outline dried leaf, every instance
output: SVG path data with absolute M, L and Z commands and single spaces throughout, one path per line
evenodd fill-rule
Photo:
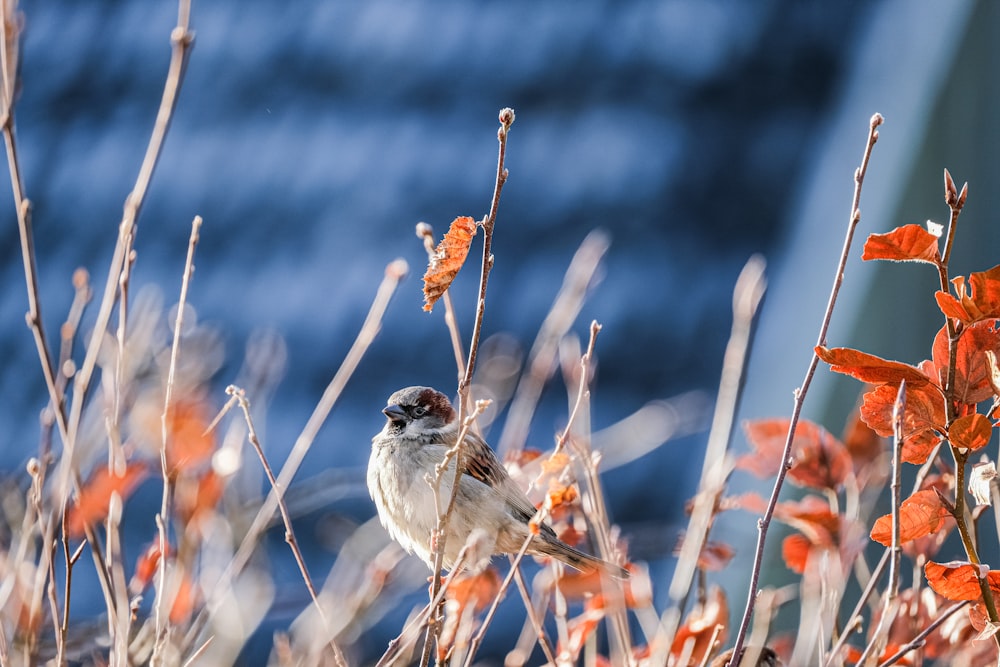
M 994 463 L 988 461 L 974 464 L 970 472 L 969 479 L 969 492 L 975 498 L 977 505 L 991 505 L 992 496 L 991 491 L 991 481 L 997 477 L 997 472 Z
M 922 489 L 903 501 L 900 507 L 900 545 L 936 532 L 942 528 L 951 515 L 934 489 Z M 887 514 L 877 519 L 871 532 L 871 538 L 885 546 L 892 546 L 892 514 Z
M 897 228 L 885 234 L 871 234 L 866 241 L 863 252 L 862 260 L 873 260 L 912 261 L 925 262 L 937 265 L 940 258 L 938 246 L 938 238 L 927 230 L 917 224 L 909 224 Z
M 436 302 L 450 286 L 465 262 L 477 227 L 474 218 L 460 215 L 453 220 L 448 231 L 436 248 L 423 277 L 425 302 L 423 310 L 430 312 Z

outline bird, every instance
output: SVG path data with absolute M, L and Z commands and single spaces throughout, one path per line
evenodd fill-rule
M 367 485 L 382 524 L 393 539 L 409 552 L 415 554 L 434 571 L 434 554 L 429 541 L 439 516 L 433 490 L 428 481 L 457 439 L 460 429 L 456 411 L 446 395 L 430 387 L 412 386 L 398 390 L 390 396 L 384 409 L 386 424 L 373 438 L 367 473 Z M 448 525 L 442 564 L 451 571 L 458 561 L 459 553 L 474 530 L 485 531 L 489 555 L 517 553 L 529 535 L 533 535 L 527 550 L 527 554 L 552 557 L 582 572 L 602 571 L 622 580 L 630 575 L 626 569 L 580 551 L 561 541 L 551 527 L 543 522 L 534 531 L 529 523 L 536 513 L 535 507 L 482 438 L 467 429 L 462 454 L 463 467 L 453 510 Z M 441 507 L 446 506 L 451 495 L 456 463 L 454 456 L 441 480 Z
M 741 652 L 741 658 L 746 658 L 756 654 L 755 667 L 777 667 L 782 664 L 776 653 L 770 647 L 745 647 Z M 729 649 L 715 658 L 711 663 L 709 667 L 737 667 L 736 663 L 731 663 L 733 656 L 733 649 Z

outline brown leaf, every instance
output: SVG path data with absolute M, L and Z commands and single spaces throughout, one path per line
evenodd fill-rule
M 940 530 L 951 514 L 943 505 L 935 489 L 924 489 L 915 493 L 900 504 L 900 545 Z M 888 514 L 877 519 L 871 532 L 871 538 L 885 546 L 892 546 L 892 515 Z
M 873 260 L 912 261 L 926 262 L 937 265 L 940 257 L 938 247 L 938 238 L 919 225 L 909 224 L 897 228 L 885 234 L 871 234 L 866 241 L 863 252 L 862 260 Z
M 448 231 L 436 248 L 423 277 L 425 302 L 423 309 L 428 312 L 432 310 L 433 306 L 449 287 L 466 261 L 472 241 L 477 229 L 476 220 L 467 216 L 460 216 L 453 220 Z

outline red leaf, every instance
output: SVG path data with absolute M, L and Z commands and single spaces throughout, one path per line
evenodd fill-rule
M 981 321 L 964 328 L 958 340 L 956 352 L 956 370 L 954 392 L 955 402 L 972 405 L 993 397 L 993 390 L 990 384 L 990 373 L 985 352 L 990 351 L 1000 354 L 1000 332 L 994 329 L 992 321 Z M 949 360 L 947 327 L 942 327 L 935 336 L 932 355 L 934 365 L 941 378 L 942 387 Z
M 104 520 L 107 516 L 112 493 L 117 493 L 124 502 L 145 477 L 147 470 L 142 464 L 132 464 L 121 476 L 111 473 L 106 466 L 99 466 L 81 490 L 74 506 L 68 508 L 65 519 L 68 533 L 73 538 L 83 535 L 88 525 L 92 525 Z
M 937 593 L 950 600 L 957 601 L 967 600 L 972 601 L 983 600 L 979 581 L 981 575 L 986 577 L 991 591 L 995 594 L 1000 592 L 1000 571 L 990 571 L 986 565 L 975 565 L 971 563 L 960 561 L 953 561 L 946 563 L 938 563 L 931 561 L 925 565 L 925 575 L 929 584 Z
M 799 485 L 820 489 L 838 490 L 851 470 L 850 456 L 842 443 L 822 428 L 807 420 L 801 420 L 797 423 L 792 449 L 793 465 L 789 471 L 789 477 Z M 742 457 L 736 465 L 756 473 L 763 469 L 771 470 L 773 475 L 781 465 L 781 459 L 789 425 L 789 419 L 780 418 L 749 421 L 744 426 L 747 438 L 754 450 L 753 454 Z
M 206 432 L 211 422 L 210 410 L 204 400 L 190 399 L 182 399 L 171 405 L 167 421 L 167 465 L 172 474 L 188 470 L 199 465 L 208 459 L 213 453 L 215 444 L 214 433 Z
M 941 439 L 940 432 L 944 432 L 946 418 L 943 398 L 936 386 L 931 384 L 925 384 L 919 387 L 911 387 L 908 383 L 903 423 L 903 448 L 901 456 L 903 461 L 915 464 L 921 464 L 925 462 L 933 449 Z M 865 423 L 880 435 L 888 437 L 893 436 L 892 413 L 898 389 L 892 385 L 882 385 L 864 394 L 861 409 L 861 416 Z
M 186 622 L 191 616 L 199 596 L 197 586 L 190 576 L 185 573 L 178 571 L 177 574 L 180 578 L 178 582 L 177 587 L 169 615 L 170 622 L 174 624 L 180 624 Z
M 849 348 L 837 348 L 829 349 L 818 345 L 814 350 L 819 358 L 830 365 L 832 371 L 849 375 L 861 381 L 876 384 L 897 384 L 902 380 L 906 381 L 908 390 L 912 387 L 918 387 L 928 383 L 929 379 L 920 369 L 904 363 L 888 360 Z
M 920 225 L 908 224 L 897 228 L 885 234 L 871 234 L 866 241 L 863 252 L 862 259 L 867 260 L 918 261 L 937 265 L 939 260 L 938 238 Z
M 862 418 L 859 408 L 852 413 L 841 437 L 853 461 L 856 473 L 875 461 L 882 455 L 886 448 L 883 440 Z
M 787 567 L 798 574 L 804 573 L 813 545 L 807 537 L 801 534 L 793 534 L 786 537 L 782 543 L 782 557 Z
M 213 469 L 209 469 L 195 479 L 185 475 L 177 481 L 175 492 L 175 511 L 182 523 L 186 524 L 200 520 L 215 508 L 221 498 L 225 488 L 225 480 L 215 473 Z
M 160 546 L 160 540 L 158 536 L 146 548 L 137 560 L 133 576 L 128 585 L 129 591 L 131 595 L 138 595 L 149 585 L 157 571 L 162 554 Z M 170 551 L 168 544 L 167 553 L 169 557 Z
M 992 425 L 989 419 L 980 413 L 974 413 L 966 416 L 960 417 L 953 422 L 948 432 L 949 441 L 954 446 L 972 450 L 980 449 L 989 443 L 992 431 Z
M 951 514 L 943 505 L 935 489 L 924 489 L 915 493 L 900 504 L 900 545 L 940 530 Z M 885 546 L 892 546 L 892 515 L 888 514 L 877 519 L 871 532 L 871 538 Z
M 670 653 L 676 660 L 683 652 L 690 656 L 690 660 L 686 665 L 691 666 L 702 664 L 706 659 L 707 654 L 716 647 L 712 642 L 716 627 L 722 626 L 722 630 L 717 637 L 717 641 L 724 642 L 729 618 L 728 602 L 722 589 L 713 585 L 705 602 L 694 607 L 676 633 Z M 690 644 L 690 648 L 685 652 L 685 645 Z
M 939 307 L 946 316 L 957 318 L 967 324 L 986 319 L 1000 318 L 1000 264 L 984 272 L 971 273 L 967 287 L 963 277 L 956 277 L 952 281 L 957 297 L 940 291 L 935 294 Z
M 461 215 L 453 220 L 447 233 L 438 245 L 423 277 L 425 303 L 423 307 L 424 311 L 431 311 L 435 303 L 447 290 L 464 264 L 477 228 L 475 219 Z

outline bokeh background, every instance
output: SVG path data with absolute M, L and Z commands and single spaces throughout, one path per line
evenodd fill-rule
M 336 469 L 336 489 L 300 518 L 311 569 L 321 579 L 335 554 L 329 526 L 363 522 L 374 513 L 362 483 L 371 434 L 381 427 L 385 396 L 409 383 L 454 388 L 456 371 L 441 312 L 422 313 L 419 277 L 427 260 L 413 225 L 426 220 L 441 234 L 455 215 L 483 216 L 488 209 L 495 172 L 497 111 L 507 105 L 517 110 L 506 159 L 510 174 L 499 209 L 485 335 L 507 334 L 528 349 L 578 245 L 594 228 L 606 231 L 611 243 L 601 275 L 574 329 L 584 338 L 591 318 L 603 323 L 592 411 L 595 428 L 607 427 L 651 401 L 693 392 L 691 433 L 607 474 L 609 504 L 638 558 L 652 562 L 655 582 L 667 577 L 684 501 L 694 491 L 707 424 L 702 409 L 715 392 L 730 322 L 731 288 L 744 262 L 755 252 L 769 260 L 770 288 L 749 378 L 745 417 L 787 413 L 810 353 L 841 243 L 869 116 L 879 110 L 886 118 L 862 205 L 862 235 L 943 214 L 940 168 L 972 182 L 968 217 L 988 222 L 996 171 L 998 88 L 989 64 L 997 62 L 998 9 L 992 2 L 742 2 L 681 0 L 634 2 L 257 2 L 194 3 L 192 26 L 197 36 L 176 114 L 138 226 L 134 285 L 158 288 L 168 305 L 176 298 L 193 215 L 205 218 L 189 300 L 224 352 L 213 382 L 219 405 L 249 346 L 266 339 L 284 361 L 283 380 L 260 399 L 262 435 L 271 460 L 282 461 L 357 332 L 387 263 L 403 256 L 412 270 L 390 307 L 382 331 L 319 437 L 300 477 Z M 133 185 L 163 88 L 177 6 L 167 1 L 80 2 L 27 3 L 17 127 L 28 197 L 34 202 L 34 225 L 45 325 L 53 338 L 72 300 L 71 272 L 83 266 L 103 285 L 125 197 Z M 0 462 L 14 476 L 38 447 L 38 414 L 47 399 L 31 337 L 23 322 L 27 305 L 11 194 L 0 192 L 2 235 Z M 887 346 L 901 336 L 929 340 L 920 318 L 934 316 L 927 299 L 893 298 L 876 270 L 860 266 L 858 245 L 832 335 L 835 344 Z M 545 448 L 566 414 L 565 391 L 557 381 L 544 396 L 531 438 Z M 813 415 L 838 430 L 854 395 L 820 378 Z M 990 244 L 973 242 L 971 234 L 955 248 L 959 273 L 988 268 Z M 454 290 L 464 336 L 470 332 L 476 268 L 469 266 Z M 270 622 L 279 627 L 309 600 L 304 591 L 284 593 Z M 392 617 L 367 640 L 374 654 L 399 628 Z M 737 541 L 751 539 L 744 516 L 730 532 Z M 891 316 L 888 324 L 867 319 L 872 311 Z M 927 354 L 913 346 L 909 362 Z

